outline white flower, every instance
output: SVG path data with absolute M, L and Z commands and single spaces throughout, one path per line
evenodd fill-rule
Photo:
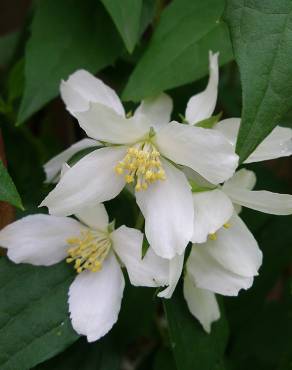
M 138 230 L 122 226 L 114 231 L 109 223 L 108 216 L 104 206 L 101 204 L 81 210 L 76 216 L 79 221 L 69 217 L 62 217 L 39 214 L 25 217 L 9 225 L 0 231 L 0 245 L 8 249 L 7 254 L 10 259 L 17 263 L 29 263 L 35 265 L 49 266 L 59 262 L 67 257 L 67 262 L 73 263 L 78 274 L 69 288 L 69 309 L 73 328 L 80 334 L 86 335 L 89 342 L 97 340 L 106 334 L 112 327 L 117 320 L 120 308 L 125 283 L 119 260 L 126 267 L 130 280 L 133 285 L 156 287 L 166 285 L 168 281 L 168 261 L 156 256 L 152 249 L 148 250 L 146 256 L 142 260 L 142 248 L 143 234 Z
M 175 122 L 169 122 L 173 101 L 165 94 L 142 102 L 132 117 L 128 118 L 118 97 L 112 89 L 85 71 L 81 70 L 71 75 L 69 79 L 61 84 L 61 93 L 68 109 L 78 120 L 81 127 L 86 131 L 87 135 L 106 144 L 104 148 L 98 149 L 85 156 L 67 172 L 56 187 L 41 204 L 47 206 L 52 215 L 69 215 L 94 202 L 102 202 L 116 197 L 127 183 L 135 184 L 136 200 L 145 218 L 145 230 L 148 241 L 157 254 L 165 258 L 172 258 L 177 254 L 182 254 L 193 233 L 193 213 L 191 190 L 185 175 L 174 164 L 183 165 L 191 168 L 213 183 L 217 184 L 231 177 L 238 163 L 238 158 L 232 145 L 218 132 Z M 57 164 L 61 168 L 62 161 L 68 159 L 68 154 L 51 161 L 56 166 L 51 172 L 55 175 Z M 47 163 L 46 170 L 49 174 L 51 165 Z M 212 59 L 215 64 L 218 60 Z

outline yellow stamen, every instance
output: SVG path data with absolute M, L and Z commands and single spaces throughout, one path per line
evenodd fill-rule
M 230 223 L 226 223 L 222 226 L 224 226 L 224 228 L 228 229 L 232 226 L 231 225 Z
M 129 148 L 123 160 L 116 165 L 115 170 L 118 175 L 124 174 L 125 181 L 128 183 L 134 182 L 136 191 L 146 190 L 150 184 L 158 180 L 165 180 L 166 176 L 160 158 L 160 154 L 155 147 L 151 142 L 145 141 L 136 144 Z
M 68 263 L 74 262 L 74 267 L 77 271 L 79 273 L 86 269 L 94 272 L 98 271 L 102 268 L 102 264 L 104 260 L 107 256 L 110 250 L 111 246 L 111 242 L 108 236 L 104 233 L 90 230 L 85 230 L 87 231 L 82 231 L 80 237 L 71 238 L 66 241 L 70 247 L 67 252 L 69 256 L 66 260 L 67 264 Z
M 217 240 L 217 234 L 215 233 L 211 233 L 210 235 L 209 233 L 209 238 L 214 241 Z

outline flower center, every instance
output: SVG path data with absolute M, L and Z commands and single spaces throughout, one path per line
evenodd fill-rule
M 74 267 L 77 271 L 79 273 L 86 269 L 95 272 L 99 271 L 102 267 L 102 263 L 107 256 L 110 250 L 111 246 L 111 241 L 109 237 L 104 233 L 98 232 L 99 231 L 85 230 L 87 231 L 82 231 L 80 237 L 71 238 L 66 241 L 70 247 L 67 252 L 69 256 L 66 260 L 67 263 L 75 262 Z
M 118 163 L 115 168 L 116 173 L 120 175 L 123 174 L 127 183 L 136 183 L 135 187 L 135 191 L 146 190 L 150 184 L 158 180 L 165 180 L 166 176 L 162 164 L 160 160 L 160 154 L 154 145 L 150 141 L 137 143 L 129 148 L 128 147 L 127 153 L 123 160 Z

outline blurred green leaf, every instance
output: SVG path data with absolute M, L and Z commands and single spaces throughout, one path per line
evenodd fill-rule
M 80 339 L 68 349 L 54 358 L 34 368 L 34 370 L 95 370 L 120 370 L 120 352 L 115 348 L 114 343 L 110 334 L 109 334 L 95 343 L 89 343 L 83 338 Z
M 160 22 L 151 40 L 148 48 L 133 72 L 124 91 L 123 96 L 124 100 L 130 100 L 137 101 L 143 98 L 156 95 L 165 90 L 185 84 L 198 79 L 204 76 L 208 73 L 208 53 L 211 49 L 213 52 L 220 51 L 220 65 L 232 60 L 232 50 L 226 25 L 220 21 L 224 6 L 224 0 L 207 0 L 203 2 L 184 0 L 176 0 L 167 7 L 162 14 Z
M 0 37 L 0 66 L 4 66 L 10 62 L 16 49 L 18 43 L 20 38 L 20 34 L 19 30 L 14 32 L 10 33 Z
M 154 361 L 154 365 L 153 370 L 175 370 L 177 369 L 175 363 L 172 352 L 167 348 L 161 348 L 157 353 Z
M 212 325 L 212 329 L 210 334 L 206 333 L 195 318 L 190 313 L 182 293 L 182 289 L 177 288 L 172 298 L 168 300 L 164 300 L 164 305 L 168 323 L 172 348 L 178 370 L 191 370 L 198 369 L 203 370 L 207 369 L 209 370 L 222 369 L 223 357 L 228 337 L 228 329 L 226 320 L 221 308 L 221 319 Z
M 23 209 L 22 201 L 13 181 L 10 176 L 2 162 L 0 159 L 0 201 L 5 201 L 21 209 Z
M 78 339 L 78 335 L 72 329 L 68 313 L 67 300 L 68 289 L 74 276 L 69 266 L 63 263 L 50 267 L 40 267 L 22 264 L 18 265 L 12 263 L 3 256 L 0 261 L 1 296 L 0 305 L 0 370 L 26 370 L 51 357 L 62 351 L 72 343 Z
M 12 68 L 9 74 L 8 81 L 8 103 L 13 103 L 16 99 L 20 98 L 23 92 L 24 88 L 24 63 L 25 63 L 24 59 L 20 59 Z
M 101 0 L 107 10 L 111 16 L 123 40 L 128 51 L 132 53 L 139 36 L 140 26 L 141 13 L 142 9 L 142 0 Z
M 83 68 L 95 73 L 106 66 L 112 64 L 116 58 L 123 50 L 119 37 L 101 4 L 95 0 L 82 1 L 76 0 L 44 0 L 37 3 L 36 9 L 31 28 L 31 37 L 26 46 L 25 61 L 25 87 L 24 94 L 18 114 L 18 125 L 23 122 L 58 94 L 60 81 L 79 68 Z
M 229 25 L 236 60 L 238 64 L 241 76 L 243 95 L 242 119 L 236 149 L 242 161 L 246 159 L 254 150 L 257 146 L 272 130 L 279 123 L 281 118 L 292 106 L 292 66 L 291 62 L 292 54 L 292 2 L 288 0 L 271 0 L 267 1 L 257 0 L 228 0 L 225 18 Z

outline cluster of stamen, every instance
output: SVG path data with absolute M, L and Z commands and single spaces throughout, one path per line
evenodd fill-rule
M 127 149 L 127 153 L 123 160 L 116 165 L 115 169 L 116 173 L 120 175 L 124 175 L 126 183 L 135 183 L 135 190 L 138 191 L 142 190 L 146 190 L 150 184 L 158 180 L 165 180 L 166 176 L 160 158 L 160 154 L 155 147 L 151 142 L 144 142 L 138 143 L 131 147 Z
M 71 238 L 66 241 L 70 246 L 67 252 L 69 256 L 66 260 L 67 264 L 68 263 L 74 262 L 74 267 L 77 271 L 79 273 L 86 269 L 95 272 L 99 271 L 102 267 L 103 262 L 111 248 L 111 242 L 108 236 L 104 233 L 99 232 L 90 230 L 85 230 L 87 231 L 82 231 L 80 237 Z

